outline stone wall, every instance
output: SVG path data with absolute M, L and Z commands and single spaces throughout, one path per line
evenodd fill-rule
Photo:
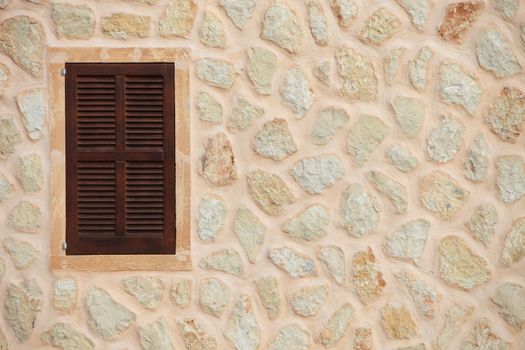
M 194 0 L 87 1 L 1 0 L 0 5 L 0 125 L 1 279 L 0 349 L 206 349 L 503 349 L 525 349 L 525 163 L 523 126 L 525 122 L 525 84 L 524 75 L 525 5 L 518 0 L 492 0 L 465 2 L 418 0 Z M 192 51 L 191 80 L 193 270 L 189 272 L 97 273 L 50 270 L 49 124 L 46 46 L 92 47 L 189 47 Z

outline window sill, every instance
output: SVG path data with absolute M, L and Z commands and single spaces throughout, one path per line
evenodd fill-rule
M 186 255 L 179 254 L 175 255 L 74 255 L 70 256 L 62 255 L 51 255 L 50 260 L 50 267 L 54 270 L 70 270 L 83 271 L 100 272 L 104 271 L 108 272 L 115 271 L 190 271 L 192 268 L 191 255 Z

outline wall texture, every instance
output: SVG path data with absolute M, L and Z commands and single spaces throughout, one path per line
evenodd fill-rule
M 322 349 L 525 349 L 525 302 L 525 166 L 523 126 L 525 122 L 525 82 L 524 75 L 525 5 L 518 0 L 493 0 L 454 3 L 448 0 L 276 0 L 182 0 L 90 1 L 2 0 L 0 14 L 0 121 L 1 283 L 0 349 L 60 348 L 67 349 Z M 49 121 L 46 47 L 186 47 L 191 49 L 192 234 L 192 272 L 94 273 L 50 270 Z

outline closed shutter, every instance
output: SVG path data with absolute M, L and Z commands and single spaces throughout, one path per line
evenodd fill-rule
M 67 63 L 66 68 L 66 213 L 67 255 L 114 254 L 175 254 L 175 154 L 174 65 L 169 63 Z

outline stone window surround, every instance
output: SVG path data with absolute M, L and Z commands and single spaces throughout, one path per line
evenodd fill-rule
M 189 116 L 189 72 L 190 50 L 183 48 L 109 48 L 95 47 L 81 48 L 49 47 L 48 52 L 48 78 L 50 94 L 50 122 L 51 138 L 50 157 L 51 225 L 50 266 L 52 270 L 69 269 L 83 271 L 133 271 L 138 270 L 161 271 L 189 271 L 192 267 L 190 249 L 191 215 L 190 211 L 191 205 L 190 121 Z M 175 62 L 175 68 L 176 152 L 176 198 L 176 254 L 172 255 L 83 255 L 67 256 L 62 248 L 65 241 L 65 208 L 65 99 L 64 87 L 65 80 L 62 72 L 66 61 L 71 62 Z

